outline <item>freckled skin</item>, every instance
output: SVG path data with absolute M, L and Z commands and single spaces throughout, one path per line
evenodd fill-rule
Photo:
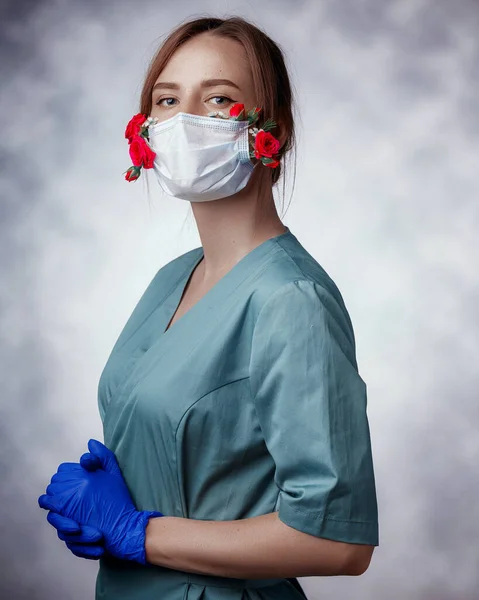
M 156 117 L 161 121 L 171 117 L 179 111 L 206 116 L 208 112 L 222 110 L 227 113 L 232 105 L 238 102 L 244 104 L 247 109 L 252 108 L 256 102 L 251 71 L 247 63 L 244 49 L 241 44 L 233 40 L 213 36 L 209 34 L 200 34 L 183 45 L 175 52 L 155 82 L 165 81 L 179 83 L 182 89 L 176 90 L 159 89 L 153 91 L 151 116 Z M 224 84 L 202 89 L 199 84 L 203 79 L 224 78 L 233 81 L 240 89 Z

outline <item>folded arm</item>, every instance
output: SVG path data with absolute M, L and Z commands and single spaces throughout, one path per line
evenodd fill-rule
M 278 511 L 264 515 L 235 521 L 218 521 L 198 520 L 174 517 L 151 518 L 146 528 L 145 548 L 147 562 L 172 569 L 215 576 L 251 579 L 346 575 L 361 575 L 368 567 L 375 547 L 370 545 L 345 543 L 317 537 L 292 528 L 279 520 Z

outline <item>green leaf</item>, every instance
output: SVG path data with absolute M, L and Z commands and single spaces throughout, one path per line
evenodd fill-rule
M 275 127 L 276 126 L 276 122 L 273 119 L 269 118 L 263 125 L 262 127 L 264 131 L 268 131 Z
M 247 118 L 250 125 L 256 123 L 259 117 L 259 113 L 255 113 L 254 108 L 249 111 L 248 112 Z
M 240 121 L 245 120 L 245 109 L 242 109 L 240 113 L 235 117 L 234 118 L 235 120 Z

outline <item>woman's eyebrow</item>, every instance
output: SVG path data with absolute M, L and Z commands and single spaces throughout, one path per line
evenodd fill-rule
M 239 86 L 230 80 L 226 79 L 206 79 L 201 82 L 200 85 L 202 88 L 211 87 L 218 85 L 228 85 L 234 87 L 239 90 Z M 180 89 L 180 85 L 174 82 L 159 82 L 154 85 L 153 90 L 161 88 L 166 89 Z

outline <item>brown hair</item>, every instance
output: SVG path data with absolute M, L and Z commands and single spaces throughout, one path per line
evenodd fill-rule
M 272 170 L 272 185 L 276 184 L 284 166 L 284 155 L 296 150 L 296 139 L 293 115 L 294 103 L 292 89 L 281 48 L 268 35 L 256 26 L 239 16 L 234 16 L 226 19 L 207 17 L 198 18 L 181 23 L 167 37 L 150 62 L 141 93 L 140 102 L 140 113 L 149 115 L 152 108 L 152 89 L 158 77 L 177 48 L 193 37 L 204 32 L 210 32 L 214 35 L 230 38 L 242 44 L 245 50 L 247 59 L 252 71 L 253 82 L 258 106 L 262 108 L 258 128 L 268 117 L 273 119 L 288 133 L 280 151 L 281 161 L 279 166 Z M 284 195 L 284 176 L 283 178 L 283 197 Z M 294 161 L 294 173 L 297 168 Z

